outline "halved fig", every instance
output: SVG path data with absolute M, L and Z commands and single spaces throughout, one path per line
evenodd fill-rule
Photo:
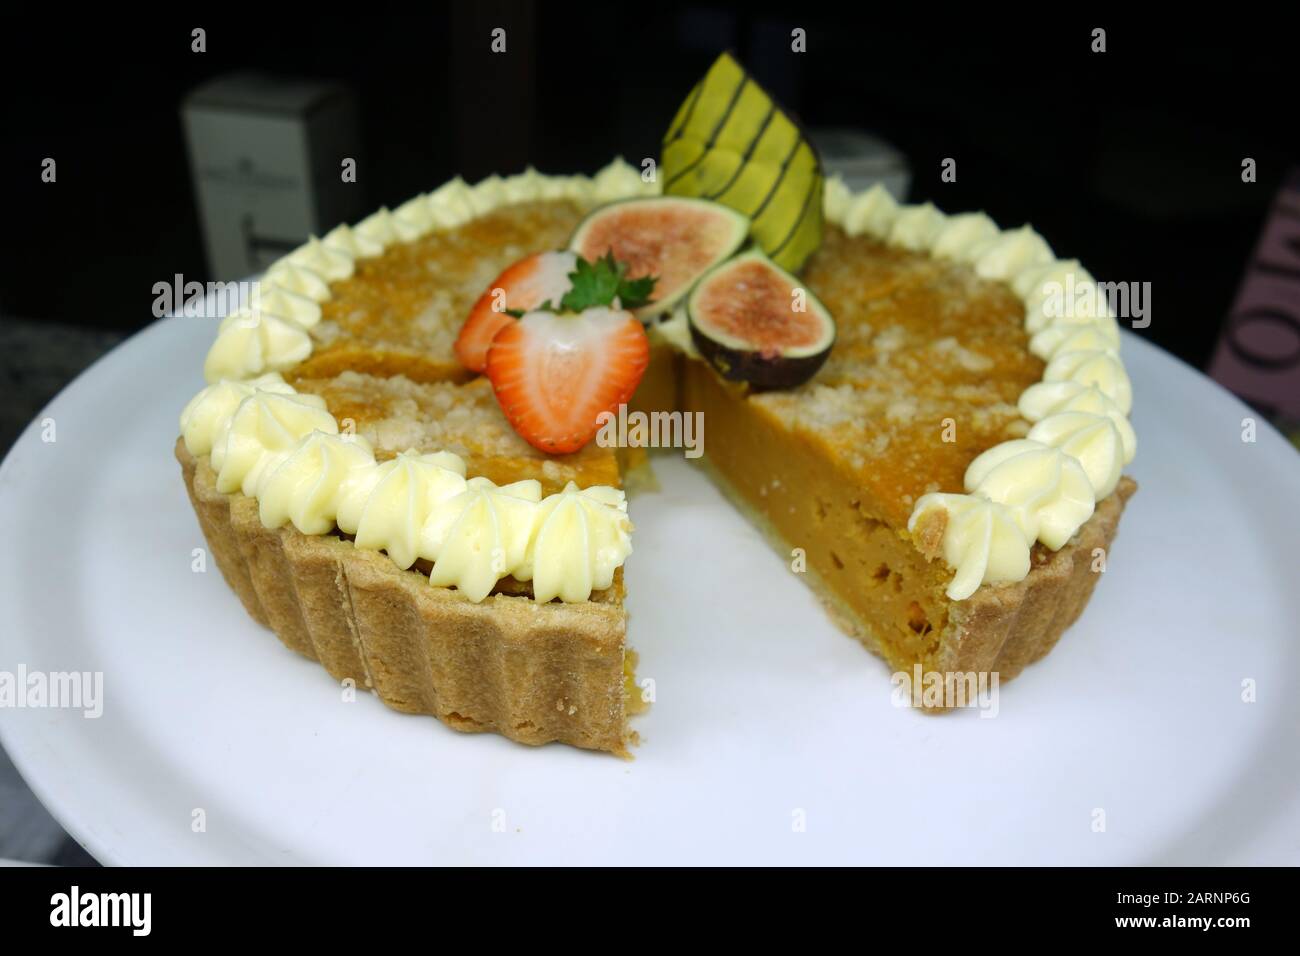
M 570 240 L 569 249 L 592 262 L 611 252 L 616 260 L 628 264 L 627 279 L 656 276 L 652 302 L 634 311 L 643 322 L 668 311 L 688 293 L 699 278 L 711 268 L 730 257 L 744 241 L 750 228 L 749 218 L 723 205 L 702 199 L 674 197 L 655 197 L 618 201 L 596 209 L 581 222 Z
M 798 279 L 783 270 L 756 249 L 717 266 L 699 281 L 688 298 L 687 315 L 693 341 L 704 358 L 726 379 L 746 382 L 758 389 L 792 388 L 810 379 L 825 361 L 836 339 L 836 322 L 823 305 Z

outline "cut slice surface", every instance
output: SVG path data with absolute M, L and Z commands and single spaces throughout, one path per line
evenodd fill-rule
M 744 241 L 750 227 L 748 218 L 720 204 L 698 199 L 656 197 L 615 202 L 592 212 L 578 227 L 569 243 L 572 250 L 592 262 L 608 254 L 627 265 L 627 278 L 636 279 L 649 276 L 657 278 L 651 303 L 635 311 L 638 318 L 645 319 L 668 311 L 688 293 L 696 281 L 711 268 L 731 256 Z

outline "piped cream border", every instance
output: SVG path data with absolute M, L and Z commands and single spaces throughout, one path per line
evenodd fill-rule
M 434 232 L 453 229 L 503 206 L 529 201 L 567 199 L 585 208 L 624 198 L 659 194 L 658 183 L 645 181 L 637 170 L 618 157 L 594 176 L 546 176 L 531 168 L 510 178 L 493 175 L 472 186 L 457 176 L 434 191 L 414 197 L 391 211 L 385 207 L 353 226 L 339 225 L 320 238 L 314 237 L 270 267 L 259 283 L 257 296 L 223 319 L 203 367 L 208 383 L 226 380 L 244 381 L 265 373 L 286 371 L 306 359 L 314 349 L 309 330 L 321 321 L 321 303 L 331 299 L 330 283 L 351 277 L 358 260 L 377 257 L 394 244 L 415 241 Z
M 657 194 L 659 187 L 619 158 L 593 176 L 546 176 L 531 169 L 512 177 L 491 176 L 471 187 L 459 177 L 390 211 L 385 207 L 353 226 L 340 225 L 321 238 L 313 237 L 267 270 L 252 299 L 223 319 L 203 367 L 209 384 L 186 405 L 179 423 L 190 454 L 209 454 L 221 491 L 239 491 L 259 500 L 259 515 L 267 528 L 290 524 L 306 535 L 327 533 L 337 526 L 354 535 L 357 546 L 385 551 L 401 567 L 410 567 L 419 556 L 435 562 L 429 581 L 436 585 L 454 584 L 475 601 L 484 599 L 496 581 L 508 575 L 531 582 L 535 599 L 577 602 L 606 587 L 631 550 L 625 497 L 618 488 L 570 488 L 542 499 L 534 481 L 499 488 L 482 478 L 464 480 L 464 463 L 449 453 L 418 455 L 412 450 L 388 462 L 378 463 L 362 438 L 339 434 L 338 423 L 315 396 L 300 395 L 278 375 L 312 354 L 311 328 L 321 321 L 321 304 L 331 297 L 331 283 L 351 277 L 358 260 L 377 256 L 396 243 L 415 241 L 435 231 L 452 229 L 499 207 L 534 200 L 567 199 L 586 207 L 626 198 Z
M 1022 415 L 1034 425 L 1027 438 L 1004 443 L 980 455 L 966 472 L 966 495 L 927 494 L 916 502 L 909 529 L 937 510 L 944 512 L 943 555 L 956 571 L 948 596 L 960 601 L 984 584 L 1021 580 L 1028 574 L 1028 552 L 1036 539 L 1059 549 L 1091 515 L 1096 502 L 1110 493 L 1136 450 L 1136 437 L 1126 417 L 1131 407 L 1131 386 L 1119 355 L 1119 327 L 1090 275 L 1076 261 L 1058 261 L 1045 241 L 1028 226 L 1002 231 L 985 213 L 944 214 L 930 203 L 900 207 L 880 184 L 854 195 L 837 176 L 826 181 L 824 217 L 851 235 L 867 234 L 893 245 L 969 264 L 979 277 L 1008 284 L 1024 302 L 1031 350 L 1046 362 L 1043 382 L 1026 390 L 1017 404 Z M 321 238 L 313 238 L 267 270 L 254 300 L 224 318 L 203 369 L 211 386 L 244 382 L 296 366 L 312 353 L 310 329 L 321 320 L 320 304 L 331 297 L 330 284 L 353 275 L 356 260 L 380 255 L 394 243 L 415 241 L 435 231 L 455 228 L 501 206 L 533 200 L 567 199 L 585 206 L 659 193 L 658 185 L 618 158 L 594 176 L 545 176 L 532 169 L 508 178 L 492 176 L 471 187 L 458 177 L 391 210 L 384 207 L 354 226 L 340 225 Z M 1082 313 L 1058 311 L 1051 289 L 1071 286 L 1078 301 L 1091 301 Z M 219 432 L 228 431 L 235 409 L 211 425 Z

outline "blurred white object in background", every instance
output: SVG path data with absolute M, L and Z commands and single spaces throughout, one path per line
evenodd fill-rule
M 234 280 L 260 271 L 308 238 L 343 221 L 351 221 L 365 208 L 363 188 L 356 180 L 343 181 L 343 160 L 361 161 L 356 98 L 347 86 L 337 83 L 242 72 L 220 76 L 193 90 L 184 100 L 182 112 L 211 280 Z
M 906 159 L 896 148 L 878 137 L 854 128 L 823 128 L 808 130 L 809 137 L 820 153 L 826 175 L 840 175 L 852 191 L 864 190 L 880 181 L 899 203 L 906 200 L 911 178 L 910 168 Z

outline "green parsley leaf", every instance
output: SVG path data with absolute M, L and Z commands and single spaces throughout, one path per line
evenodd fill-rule
M 592 306 L 611 306 L 617 297 L 622 308 L 631 309 L 638 308 L 648 302 L 657 279 L 651 276 L 629 281 L 625 277 L 628 266 L 615 260 L 611 252 L 593 262 L 577 257 L 575 269 L 569 276 L 572 286 L 559 303 L 561 310 L 579 312 Z
M 650 302 L 654 287 L 658 280 L 658 277 L 647 276 L 633 280 L 622 279 L 619 284 L 618 297 L 623 307 L 627 309 L 636 309 Z

